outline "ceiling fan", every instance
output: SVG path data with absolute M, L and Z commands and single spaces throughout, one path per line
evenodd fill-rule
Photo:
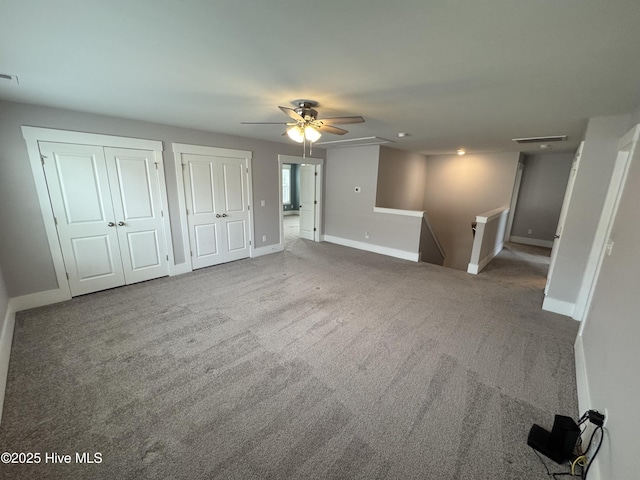
M 287 135 L 293 140 L 299 143 L 309 141 L 311 144 L 319 139 L 322 133 L 329 133 L 339 135 L 343 135 L 349 131 L 333 126 L 336 124 L 353 124 L 366 122 L 362 116 L 348 116 L 319 119 L 317 110 L 313 108 L 318 106 L 317 101 L 307 100 L 297 100 L 292 102 L 298 108 L 291 108 L 279 106 L 280 110 L 290 117 L 294 121 L 284 122 L 241 122 L 241 124 L 269 124 L 286 125 L 287 128 L 283 135 Z

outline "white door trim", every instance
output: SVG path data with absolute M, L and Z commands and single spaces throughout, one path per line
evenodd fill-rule
M 183 251 L 185 263 L 176 266 L 176 274 L 187 273 L 193 270 L 190 249 L 190 241 L 188 224 L 186 210 L 186 200 L 184 188 L 184 178 L 182 166 L 182 154 L 190 154 L 245 159 L 248 171 L 247 174 L 249 217 L 248 225 L 250 245 L 249 248 L 249 256 L 252 257 L 255 243 L 253 236 L 253 222 L 252 169 L 252 152 L 248 151 L 206 146 L 177 143 L 172 143 L 172 150 L 174 154 L 174 161 L 178 199 L 178 206 L 180 225 L 183 242 Z
M 161 197 L 163 211 L 167 212 L 164 223 L 164 231 L 169 259 L 169 273 L 174 262 L 173 257 L 171 231 L 169 227 L 168 206 L 162 158 L 162 142 L 153 140 L 131 138 L 28 126 L 22 126 L 22 131 L 26 144 L 31 167 L 50 252 L 52 257 L 57 284 L 57 288 L 49 291 L 59 301 L 67 300 L 72 298 L 56 227 L 40 153 L 38 142 L 50 142 L 80 144 L 107 147 L 127 148 L 154 151 L 156 160 L 159 164 L 158 172 L 161 183 Z
M 598 278 L 607 247 L 607 241 L 610 237 L 613 224 L 627 178 L 630 165 L 633 158 L 636 153 L 637 145 L 640 135 L 640 123 L 626 133 L 619 141 L 616 162 L 607 193 L 589 257 L 578 294 L 573 318 L 580 321 L 584 320 L 590 308 L 594 289 Z M 582 321 L 578 336 L 582 335 L 586 323 Z
M 316 187 L 316 199 L 317 201 L 315 215 L 315 229 L 314 241 L 320 242 L 322 237 L 321 227 L 322 225 L 323 203 L 322 199 L 323 185 L 323 172 L 324 160 L 317 158 L 293 156 L 278 154 L 278 188 L 279 210 L 280 240 L 279 244 L 269 246 L 279 248 L 273 251 L 282 251 L 284 247 L 283 203 L 282 198 L 282 175 L 281 173 L 283 164 L 312 164 L 317 166 Z

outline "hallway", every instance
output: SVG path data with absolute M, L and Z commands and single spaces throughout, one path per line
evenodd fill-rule
M 547 248 L 514 243 L 505 243 L 504 247 L 500 254 L 495 258 L 481 271 L 480 275 L 488 275 L 497 280 L 507 281 L 526 284 L 534 288 L 544 289 L 550 262 L 551 249 Z

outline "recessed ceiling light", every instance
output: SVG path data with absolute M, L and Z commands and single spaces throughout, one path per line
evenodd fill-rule
M 461 148 L 457 150 L 457 154 L 461 156 L 464 155 L 465 155 L 466 151 L 463 149 Z
M 401 138 L 411 135 L 405 132 L 400 132 L 396 134 L 398 135 L 397 136 Z

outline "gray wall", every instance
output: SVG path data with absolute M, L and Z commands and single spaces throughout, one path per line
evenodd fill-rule
M 640 400 L 640 378 L 638 374 L 640 363 L 640 350 L 637 343 L 640 338 L 640 322 L 637 317 L 640 310 L 640 297 L 638 293 L 640 285 L 640 217 L 638 210 L 640 203 L 640 151 L 636 150 L 635 157 L 632 161 L 611 236 L 615 241 L 611 256 L 605 255 L 600 274 L 594 291 L 591 310 L 584 322 L 583 339 L 591 407 L 602 411 L 606 408 L 609 414 L 607 421 L 607 436 L 599 456 L 601 479 L 618 479 L 637 478 L 637 456 L 638 434 L 637 427 L 640 423 L 638 404 Z
M 562 238 L 557 251 L 557 258 L 547 293 L 550 298 L 571 304 L 575 304 L 596 232 L 616 157 L 618 140 L 628 131 L 629 116 L 599 117 L 590 119 L 587 128 L 579 167 L 576 176 L 573 191 L 563 229 Z
M 54 289 L 57 285 L 24 139 L 21 130 L 21 125 L 26 125 L 157 140 L 163 141 L 165 168 L 176 263 L 183 263 L 182 240 L 177 214 L 177 188 L 171 143 L 175 142 L 252 151 L 254 213 L 254 246 L 259 247 L 279 243 L 279 223 L 278 154 L 300 156 L 301 146 L 294 144 L 282 144 L 145 122 L 39 106 L 0 101 L 0 187 L 0 265 L 4 273 L 10 297 Z M 314 157 L 325 158 L 325 150 L 314 148 Z M 261 241 L 263 235 L 267 235 L 267 243 Z M 260 207 L 260 200 L 265 200 L 265 207 Z
M 550 154 L 526 155 L 524 161 L 524 167 L 517 205 L 514 216 L 511 235 L 552 242 L 556 229 L 574 155 L 570 154 Z M 533 234 L 527 233 L 530 228 Z
M 393 149 L 385 146 L 380 146 L 376 200 L 376 206 L 380 207 L 409 210 L 422 210 L 424 202 L 425 183 L 427 174 L 426 168 L 427 160 L 425 156 L 420 154 Z
M 325 200 L 325 217 L 324 234 L 346 239 L 411 252 L 418 252 L 420 231 L 420 221 L 416 218 L 374 213 L 378 172 L 378 164 L 379 146 L 364 146 L 360 147 L 336 148 L 327 151 L 325 183 L 326 187 Z M 361 193 L 355 193 L 355 187 L 361 187 Z M 369 239 L 365 238 L 365 232 L 369 232 Z
M 509 207 L 520 155 L 517 151 L 511 153 L 466 155 L 462 156 L 454 155 L 428 156 L 424 206 L 432 222 L 436 235 L 440 241 L 446 254 L 445 266 L 466 271 L 470 258 L 473 242 L 471 224 L 478 215 L 496 208 Z

